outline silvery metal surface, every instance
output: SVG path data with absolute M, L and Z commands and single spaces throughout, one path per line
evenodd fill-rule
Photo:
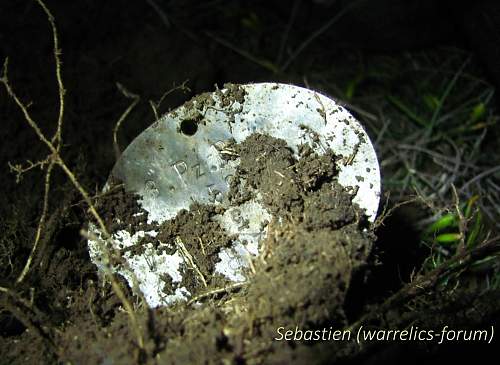
M 224 160 L 221 156 L 227 143 L 232 140 L 239 142 L 256 132 L 285 140 L 296 155 L 300 145 L 307 143 L 320 155 L 331 149 L 340 158 L 337 162 L 340 184 L 356 193 L 352 201 L 363 208 L 370 221 L 374 221 L 379 204 L 380 176 L 377 157 L 368 137 L 361 126 L 348 111 L 329 98 L 317 92 L 291 85 L 271 83 L 237 85 L 238 90 L 245 90 L 244 98 L 231 96 L 234 87 L 203 95 L 167 114 L 139 135 L 126 149 L 110 174 L 123 182 L 127 190 L 141 195 L 140 205 L 148 212 L 148 223 L 161 223 L 176 216 L 180 210 L 189 208 L 193 201 L 208 204 L 219 204 L 226 208 L 225 213 L 216 217 L 221 226 L 230 234 L 237 234 L 233 248 L 222 251 L 215 270 L 234 282 L 244 280 L 242 270 L 248 263 L 247 255 L 257 255 L 260 241 L 266 236 L 266 224 L 272 217 L 257 198 L 238 206 L 230 206 L 226 198 L 231 178 L 240 160 Z M 168 305 L 177 300 L 185 300 L 190 294 L 185 287 L 178 288 L 172 296 L 161 292 L 161 276 L 168 273 L 175 284 L 183 280 L 178 269 L 184 258 L 179 251 L 172 255 L 156 253 L 151 243 L 142 255 L 124 256 L 129 268 L 116 270 L 133 285 L 133 275 L 137 278 L 139 287 L 151 307 Z M 113 233 L 113 241 L 126 247 L 136 244 L 144 235 L 156 236 L 155 230 L 148 232 L 139 231 L 133 235 L 126 231 Z M 88 240 L 91 258 L 99 267 L 101 254 L 98 243 Z M 243 226 L 239 223 L 243 220 L 250 223 Z M 97 234 L 101 233 L 94 227 L 90 227 Z

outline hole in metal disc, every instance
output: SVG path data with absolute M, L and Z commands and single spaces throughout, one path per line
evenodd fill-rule
M 196 133 L 198 129 L 198 125 L 196 121 L 192 119 L 186 119 L 181 122 L 180 127 L 180 131 L 184 134 L 188 136 L 192 136 Z

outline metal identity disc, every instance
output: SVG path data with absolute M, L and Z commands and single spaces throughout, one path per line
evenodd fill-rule
M 320 155 L 331 149 L 339 158 L 337 162 L 339 183 L 354 193 L 353 202 L 364 209 L 369 220 L 374 222 L 379 203 L 380 175 L 377 157 L 369 138 L 361 126 L 348 111 L 329 98 L 317 92 L 291 85 L 272 83 L 259 83 L 242 85 L 227 85 L 225 89 L 203 94 L 164 116 L 139 135 L 126 149 L 112 170 L 111 175 L 124 183 L 126 190 L 140 195 L 140 204 L 148 214 L 148 223 L 161 223 L 173 218 L 181 209 L 188 209 L 194 201 L 204 204 L 217 204 L 226 208 L 224 214 L 215 217 L 228 234 L 237 236 L 233 248 L 221 251 L 215 271 L 235 282 L 244 280 L 242 269 L 249 263 L 246 256 L 259 254 L 259 243 L 265 236 L 266 224 L 272 217 L 257 198 L 246 202 L 240 206 L 230 206 L 225 196 L 229 189 L 229 182 L 240 160 L 224 160 L 219 153 L 229 141 L 241 142 L 255 132 L 285 140 L 298 157 L 299 145 L 308 144 Z M 187 299 L 191 293 L 184 287 L 178 287 L 173 295 L 165 295 L 161 290 L 161 277 L 168 274 L 176 284 L 183 280 L 178 266 L 184 261 L 181 253 L 158 253 L 150 244 L 141 255 L 122 255 L 127 262 L 124 268 L 115 268 L 116 272 L 124 276 L 133 288 L 137 284 L 151 307 L 170 304 L 175 301 Z M 127 247 L 136 244 L 146 235 L 155 236 L 157 231 L 131 233 L 124 230 L 113 233 L 114 243 Z M 89 239 L 89 248 L 92 260 L 101 267 L 102 252 L 97 242 Z M 100 231 L 90 223 L 91 230 L 99 237 Z M 243 219 L 249 223 L 242 227 L 239 223 Z M 153 270 L 149 264 L 153 259 L 156 263 Z

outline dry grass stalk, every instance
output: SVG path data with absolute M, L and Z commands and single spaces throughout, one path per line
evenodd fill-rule
M 16 281 L 17 285 L 24 280 L 29 270 L 41 236 L 44 229 L 47 212 L 50 187 L 50 180 L 54 165 L 60 167 L 88 206 L 90 212 L 97 222 L 106 242 L 112 239 L 106 227 L 103 220 L 98 213 L 89 195 L 60 155 L 60 147 L 62 143 L 62 130 L 64 117 L 65 91 L 61 71 L 61 64 L 59 42 L 57 30 L 53 15 L 42 0 L 35 0 L 45 12 L 52 29 L 56 77 L 58 86 L 59 108 L 56 131 L 51 138 L 46 137 L 30 113 L 27 105 L 22 102 L 13 89 L 8 78 L 8 59 L 4 60 L 3 73 L 0 82 L 5 88 L 8 94 L 18 106 L 28 124 L 34 131 L 42 143 L 46 145 L 50 152 L 46 159 L 24 168 L 17 166 L 18 175 L 28 171 L 34 166 L 47 166 L 45 173 L 45 186 L 43 207 L 31 253 L 23 269 Z M 128 315 L 135 335 L 138 347 L 144 351 L 144 340 L 133 306 L 127 298 L 115 275 L 109 275 L 114 293 L 118 296 Z M 111 256 L 106 246 L 103 245 L 104 262 L 110 263 Z

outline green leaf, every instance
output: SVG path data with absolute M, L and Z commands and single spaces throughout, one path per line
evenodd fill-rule
M 362 80 L 363 80 L 363 76 L 360 74 L 358 74 L 355 78 L 351 79 L 348 83 L 345 93 L 346 100 L 350 101 L 353 97 L 357 88 L 357 87 Z
M 423 97 L 424 102 L 429 110 L 432 111 L 434 111 L 439 105 L 439 100 L 436 96 L 429 94 L 424 94 Z
M 470 117 L 471 122 L 476 122 L 483 118 L 485 116 L 486 112 L 486 108 L 484 103 L 482 101 L 475 106 L 471 112 Z
M 452 213 L 447 213 L 449 214 L 446 214 L 440 218 L 435 222 L 429 226 L 426 230 L 427 233 L 435 233 L 446 228 L 456 226 L 458 220 L 456 215 Z
M 476 218 L 473 225 L 472 229 L 468 235 L 466 243 L 467 247 L 474 246 L 476 245 L 476 242 L 481 232 L 483 227 L 482 224 L 482 216 L 480 212 L 478 211 L 476 215 Z
M 419 125 L 423 127 L 427 127 L 429 123 L 429 122 L 423 119 L 414 112 L 398 98 L 392 95 L 387 95 L 387 97 L 388 101 L 392 104 L 401 112 L 407 117 L 414 122 Z
M 459 233 L 445 233 L 438 235 L 436 238 L 436 242 L 443 244 L 449 244 L 454 243 L 458 241 L 462 238 L 462 235 Z
M 470 218 L 472 215 L 472 208 L 475 203 L 478 200 L 479 196 L 477 195 L 473 195 L 467 202 L 467 204 L 465 209 L 465 213 L 464 215 L 466 219 Z

